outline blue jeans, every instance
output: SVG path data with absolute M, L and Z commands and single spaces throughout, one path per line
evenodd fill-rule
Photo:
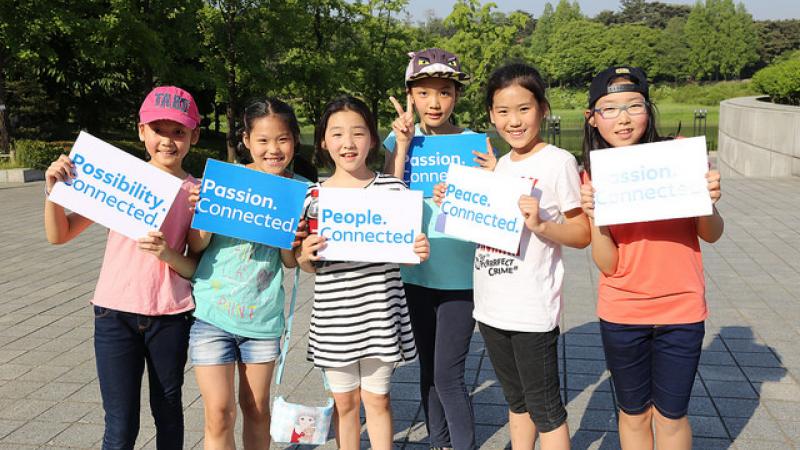
M 97 369 L 105 417 L 105 428 L 102 446 L 104 450 L 133 449 L 139 430 L 141 384 L 145 365 L 148 371 L 150 405 L 156 428 L 156 443 L 159 450 L 182 449 L 184 429 L 181 390 L 183 385 L 191 317 L 189 313 L 167 316 L 146 316 L 94 306 L 95 320 L 94 343 Z
M 410 317 L 420 362 L 420 384 L 421 396 L 431 447 L 451 447 L 456 450 L 477 450 L 475 435 L 474 413 L 464 378 L 466 359 L 475 325 L 472 313 L 474 307 L 472 290 L 438 290 L 410 284 L 404 284 Z

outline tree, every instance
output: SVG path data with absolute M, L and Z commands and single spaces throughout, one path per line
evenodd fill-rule
M 739 77 L 744 68 L 757 61 L 757 40 L 752 18 L 741 3 L 737 6 L 730 0 L 705 0 L 705 3 L 699 2 L 695 5 L 687 19 L 685 32 L 689 49 L 688 60 L 691 73 L 698 78 L 718 80 Z
M 348 91 L 360 94 L 374 113 L 376 122 L 380 122 L 382 118 L 393 118 L 396 114 L 394 109 L 388 102 L 389 92 L 395 91 L 400 94 L 404 83 L 404 69 L 408 59 L 407 52 L 426 46 L 418 40 L 424 36 L 414 36 L 414 29 L 401 22 L 398 17 L 404 10 L 407 4 L 407 0 L 370 0 L 364 3 L 354 5 L 354 20 L 357 25 L 349 30 L 353 32 L 348 41 L 354 46 L 347 51 L 349 64 L 354 69 L 346 84 Z
M 228 125 L 226 136 L 227 158 L 231 162 L 237 159 L 236 149 L 239 141 L 237 133 L 238 119 L 241 109 L 243 98 L 268 82 L 265 61 L 275 49 L 271 38 L 279 33 L 269 28 L 272 24 L 269 5 L 253 0 L 208 0 L 199 13 L 199 24 L 203 38 L 204 54 L 201 59 L 216 88 L 217 98 L 225 102 L 225 113 Z
M 659 56 L 658 60 L 661 67 L 661 75 L 669 78 L 676 82 L 687 79 L 689 75 L 686 57 L 689 50 L 686 40 L 684 28 L 686 24 L 686 19 L 682 17 L 673 17 L 668 23 L 656 47 L 656 52 Z
M 577 2 L 571 3 L 566 0 L 560 0 L 555 9 L 550 3 L 546 3 L 542 14 L 537 22 L 536 27 L 531 37 L 528 47 L 528 57 L 538 66 L 544 70 L 543 76 L 552 82 L 553 74 L 549 71 L 554 70 L 553 66 L 555 58 L 551 53 L 551 49 L 557 40 L 555 36 L 573 25 L 575 21 L 579 21 L 585 19 Z
M 758 66 L 763 67 L 773 62 L 777 57 L 786 52 L 791 50 L 800 49 L 800 20 L 797 19 L 776 21 L 770 20 L 755 22 L 758 38 L 758 50 L 759 57 Z
M 473 81 L 462 93 L 458 109 L 464 112 L 461 122 L 476 128 L 484 127 L 488 122 L 483 100 L 483 87 L 491 72 L 508 59 L 521 58 L 524 54 L 524 48 L 515 44 L 526 26 L 529 16 L 514 12 L 507 16 L 495 14 L 492 10 L 497 6 L 493 3 L 480 4 L 479 0 L 459 0 L 445 20 L 445 25 L 457 30 L 451 38 L 441 41 L 440 46 L 460 56 L 463 69 L 472 76 Z

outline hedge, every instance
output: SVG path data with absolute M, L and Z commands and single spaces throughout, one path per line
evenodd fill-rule
M 791 59 L 771 65 L 758 71 L 753 77 L 752 81 L 754 86 L 761 92 L 769 96 L 772 102 L 800 106 L 800 60 L 796 59 Z
M 60 155 L 68 153 L 69 150 L 64 147 L 61 143 L 40 141 L 36 140 L 14 140 L 15 157 L 16 161 L 23 167 L 27 167 L 40 170 L 46 170 L 52 162 L 56 160 Z

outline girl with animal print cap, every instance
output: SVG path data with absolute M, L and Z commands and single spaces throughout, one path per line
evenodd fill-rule
M 420 389 L 431 448 L 476 449 L 473 409 L 464 379 L 466 359 L 475 324 L 473 314 L 472 266 L 475 250 L 475 244 L 448 237 L 434 230 L 438 208 L 430 198 L 424 200 L 422 232 L 430 237 L 430 260 L 418 265 L 402 267 L 401 270 L 415 339 L 420 358 Z M 390 134 L 383 143 L 387 151 L 385 171 L 398 178 L 403 178 L 405 161 L 413 136 L 473 133 L 468 129 L 460 127 L 452 121 L 452 114 L 463 88 L 470 80 L 470 76 L 462 71 L 458 56 L 438 48 L 430 48 L 411 53 L 405 77 L 406 83 L 407 103 L 405 111 L 395 97 L 390 98 L 398 113 Z M 496 161 L 490 146 L 487 153 L 475 153 L 476 161 L 483 167 L 493 167 Z M 415 124 L 415 110 L 419 117 L 419 123 Z

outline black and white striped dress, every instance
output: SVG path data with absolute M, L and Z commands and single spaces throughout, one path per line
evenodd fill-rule
M 316 269 L 314 299 L 310 324 L 307 358 L 318 367 L 329 368 L 346 366 L 366 358 L 377 358 L 385 362 L 407 362 L 416 358 L 417 353 L 412 332 L 399 265 L 386 263 L 344 262 L 323 262 Z M 407 190 L 402 180 L 379 173 L 365 189 Z M 311 190 L 320 187 L 319 182 L 311 185 L 306 197 L 304 212 L 309 208 Z

